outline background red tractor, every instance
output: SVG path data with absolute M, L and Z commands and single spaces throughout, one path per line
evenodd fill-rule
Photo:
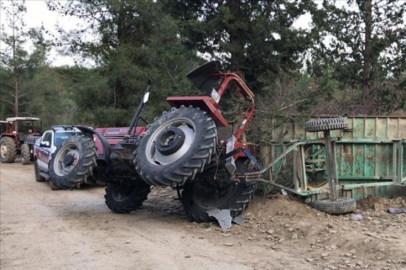
M 7 125 L 8 122 L 3 120 L 0 120 L 0 136 L 6 131 Z
M 11 117 L 2 122 L 5 126 L 4 132 L 0 134 L 0 159 L 2 163 L 13 163 L 15 160 L 17 155 L 21 153 L 22 164 L 26 165 L 30 163 L 33 159 L 33 146 L 35 142 L 41 135 L 42 123 L 40 118 L 30 117 Z

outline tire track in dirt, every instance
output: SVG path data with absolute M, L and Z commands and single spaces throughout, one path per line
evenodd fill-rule
M 316 269 L 290 252 L 277 251 L 236 238 L 228 239 L 219 234 L 206 233 L 204 237 L 198 235 L 205 232 L 203 225 L 191 225 L 183 215 L 166 211 L 168 207 L 159 197 L 149 200 L 147 206 L 131 215 L 120 215 L 111 213 L 104 203 L 104 188 L 87 188 L 80 190 L 72 190 L 52 191 L 47 183 L 35 183 L 33 165 L 0 164 L 0 257 L 2 270 L 15 269 L 135 269 L 143 270 L 152 269 L 277 269 Z M 233 246 L 224 246 L 226 242 Z M 159 204 L 154 203 L 161 200 Z

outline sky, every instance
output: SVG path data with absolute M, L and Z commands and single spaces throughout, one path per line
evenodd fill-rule
M 63 16 L 55 12 L 48 10 L 45 0 L 26 0 L 26 4 L 27 10 L 26 15 L 24 19 L 28 27 L 40 27 L 43 23 L 45 29 L 56 35 L 58 34 L 55 29 L 57 24 L 61 25 L 65 30 L 75 29 L 77 25 L 83 23 L 82 21 L 75 17 L 69 16 Z M 49 60 L 52 66 L 75 65 L 73 57 L 68 56 L 64 56 L 56 52 L 53 48 L 50 53 Z M 294 26 L 299 28 L 308 28 L 311 19 L 309 14 L 302 16 Z M 0 25 L 6 24 L 4 11 L 0 9 Z M 5 3 L 9 0 L 0 0 L 1 2 Z M 59 1 L 63 3 L 67 1 Z M 2 46 L 0 43 L 0 50 Z
M 60 14 L 48 10 L 45 0 L 26 0 L 26 6 L 27 10 L 25 18 L 24 18 L 28 28 L 36 27 L 40 27 L 43 23 L 45 29 L 56 35 L 58 34 L 55 29 L 57 24 L 61 25 L 65 30 L 74 29 L 77 24 L 82 23 L 79 19 L 69 16 L 61 16 Z M 64 56 L 58 53 L 53 49 L 50 53 L 49 60 L 52 66 L 75 65 L 73 58 L 68 56 Z M 0 25 L 6 24 L 4 10 L 0 10 Z M 2 2 L 7 2 L 7 0 L 0 0 Z M 65 0 L 60 2 L 66 2 Z

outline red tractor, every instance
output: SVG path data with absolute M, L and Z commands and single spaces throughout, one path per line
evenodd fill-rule
M 229 209 L 232 217 L 239 215 L 249 204 L 256 190 L 256 182 L 260 177 L 260 166 L 249 148 L 242 140 L 243 134 L 254 113 L 254 95 L 237 74 L 220 72 L 220 62 L 211 61 L 190 72 L 187 76 L 197 89 L 203 92 L 203 96 L 176 96 L 166 98 L 173 109 L 164 113 L 151 124 L 146 127 L 136 127 L 139 120 L 147 121 L 139 116 L 144 104 L 148 98 L 150 86 L 149 86 L 129 128 L 126 128 L 126 135 L 113 146 L 109 144 L 112 140 L 96 131 L 85 127 L 78 127 L 85 135 L 82 140 L 72 139 L 55 152 L 51 165 L 51 178 L 55 185 L 64 188 L 72 188 L 82 184 L 84 173 L 106 183 L 106 191 L 105 200 L 107 205 L 113 212 L 128 213 L 139 208 L 147 198 L 151 185 L 170 186 L 178 190 L 178 194 L 188 217 L 196 222 L 204 222 L 212 220 L 207 211 L 213 209 Z M 245 103 L 243 117 L 236 132 L 227 140 L 218 140 L 218 128 L 227 126 L 228 122 L 223 116 L 219 102 L 225 94 L 236 92 Z M 92 137 L 96 137 L 98 155 L 94 149 Z M 118 129 L 116 135 L 120 135 Z
M 0 120 L 0 135 L 2 134 L 6 131 L 7 125 L 8 122 L 3 120 Z
M 33 159 L 33 146 L 35 143 L 36 139 L 40 138 L 41 134 L 42 124 L 41 120 L 39 118 L 31 117 L 11 117 L 6 119 L 6 121 L 2 121 L 5 126 L 4 132 L 0 134 L 0 146 L 1 150 L 0 155 L 0 159 L 2 163 L 14 163 L 17 154 L 21 154 L 22 164 L 26 165 L 30 163 Z

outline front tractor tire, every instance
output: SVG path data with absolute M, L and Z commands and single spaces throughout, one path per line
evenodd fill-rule
M 215 218 L 208 215 L 207 211 L 213 209 L 229 209 L 231 217 L 233 218 L 241 214 L 243 210 L 247 208 L 255 193 L 257 185 L 255 182 L 232 182 L 228 185 L 222 186 L 213 184 L 203 178 L 198 178 L 194 181 L 187 181 L 182 192 L 181 201 L 184 209 L 189 220 L 199 222 L 210 222 L 215 220 Z
M 137 179 L 132 181 L 131 180 L 119 182 L 109 182 L 106 187 L 105 202 L 108 207 L 112 212 L 125 214 L 134 211 L 141 206 L 146 199 L 151 190 L 150 185 L 141 179 Z
M 72 136 L 64 142 L 60 148 L 55 151 L 49 164 L 49 170 L 50 180 L 53 184 L 55 186 L 62 189 L 72 189 L 76 187 L 79 188 L 81 184 L 88 182 L 88 178 L 93 174 L 93 170 L 96 165 L 96 152 L 95 145 L 92 139 L 85 136 Z
M 16 157 L 17 151 L 15 143 L 13 139 L 9 137 L 4 137 L 0 139 L 0 159 L 2 163 L 12 163 L 15 161 Z
M 22 163 L 23 165 L 27 165 L 30 164 L 31 158 L 30 149 L 28 144 L 22 144 L 21 147 L 21 157 Z
M 217 131 L 215 123 L 208 114 L 198 108 L 181 106 L 180 108 L 173 108 L 168 112 L 164 112 L 160 118 L 156 118 L 154 123 L 148 126 L 146 131 L 142 137 L 135 153 L 134 163 L 137 172 L 149 185 L 167 186 L 178 184 L 182 185 L 188 180 L 193 180 L 198 172 L 202 172 L 206 164 L 210 162 L 213 154 L 215 153 L 217 141 Z

